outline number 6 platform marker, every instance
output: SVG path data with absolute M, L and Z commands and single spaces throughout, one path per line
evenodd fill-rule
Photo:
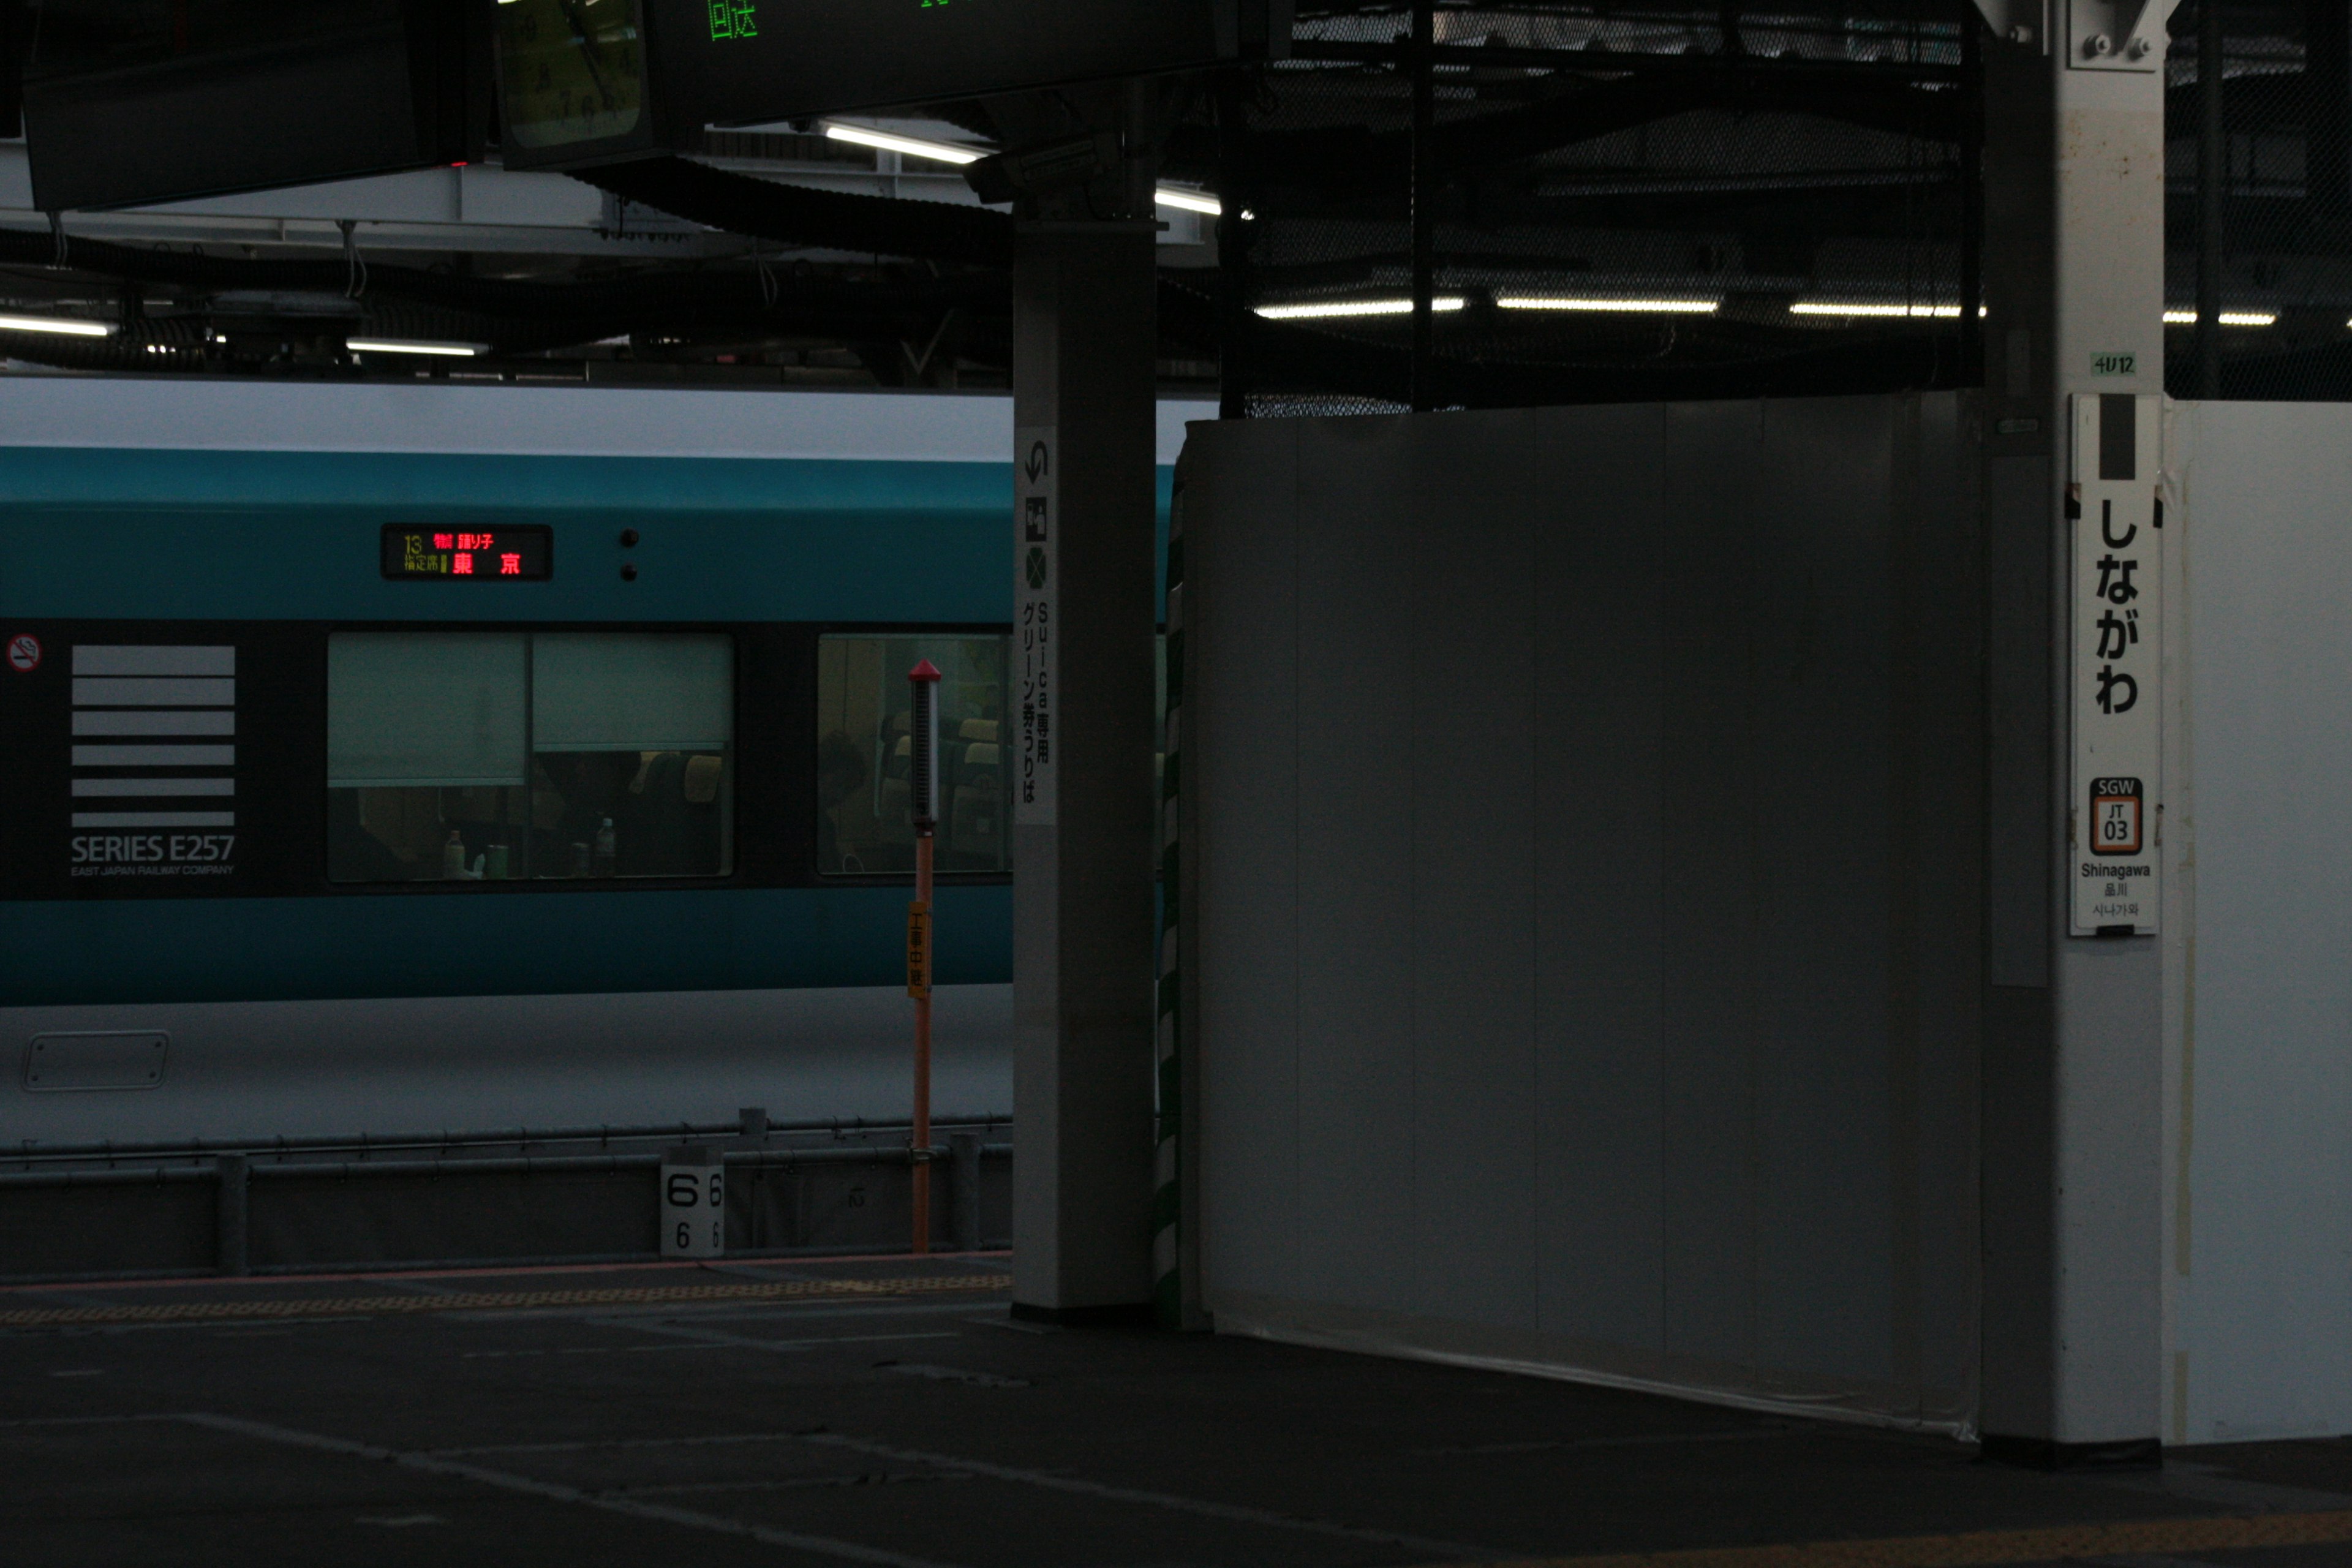
M 664 1152 L 659 1167 L 660 1252 L 667 1258 L 718 1258 L 723 1253 L 725 1227 L 724 1173 L 720 1152 L 715 1146 L 677 1146 Z

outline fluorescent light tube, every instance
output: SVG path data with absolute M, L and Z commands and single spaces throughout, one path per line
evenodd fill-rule
M 1210 193 L 1179 189 L 1163 185 L 1155 187 L 1154 196 L 1156 205 L 1213 216 L 1222 216 L 1222 206 L 1217 197 Z
M 464 342 L 417 340 L 351 338 L 346 340 L 346 348 L 354 353 L 404 353 L 456 357 L 475 357 L 486 352 L 488 345 Z
M 989 155 L 987 150 L 906 136 L 829 121 L 824 128 L 826 138 L 957 165 L 971 164 Z M 1161 186 L 1155 188 L 1155 204 L 1219 216 L 1222 206 L 1213 195 Z
M 2275 324 L 2277 317 L 2274 312 L 2231 310 L 2219 311 L 2217 318 L 2219 324 L 2227 327 L 2268 327 Z M 2168 325 L 2194 325 L 2199 319 L 2199 312 L 2193 309 L 2175 309 L 2163 311 L 2163 322 Z
M 1791 313 L 1811 316 L 1958 319 L 1961 313 L 1958 304 L 1945 305 L 1822 301 L 1799 301 L 1790 306 Z
M 824 135 L 830 139 L 953 164 L 970 164 L 988 155 L 986 151 L 872 130 L 863 127 L 829 121 L 824 124 Z
M 0 330 L 80 337 L 103 337 L 111 335 L 116 330 L 111 323 L 74 319 L 0 315 Z
M 1508 310 L 1642 313 L 1709 314 L 1718 310 L 1720 301 L 1708 300 L 1641 299 L 1505 295 L 1496 297 L 1496 308 Z
M 1280 320 L 1412 314 L 1414 301 L 1408 298 L 1322 301 L 1256 306 L 1255 313 L 1264 318 Z M 1433 298 L 1432 310 L 1437 312 L 1462 310 L 1465 301 L 1459 296 L 1440 296 Z

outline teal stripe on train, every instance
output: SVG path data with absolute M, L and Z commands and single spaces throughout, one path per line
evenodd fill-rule
M 142 507 L 232 507 L 375 505 L 461 510 L 484 503 L 572 510 L 755 511 L 784 507 L 856 510 L 987 509 L 1001 518 L 1010 507 L 1012 464 L 881 460 L 228 451 L 105 448 L 0 447 L 0 503 Z
M 11 567 L 0 583 L 0 614 L 59 618 L 712 620 L 1007 622 L 1012 618 L 1008 464 L 839 460 L 510 457 L 0 448 L 0 548 Z M 550 522 L 557 529 L 555 580 L 472 593 L 446 584 L 383 582 L 376 568 L 377 532 L 384 522 L 463 520 Z M 622 528 L 637 528 L 636 582 L 619 579 Z M 1171 477 L 1159 474 L 1162 519 Z
M 0 1005 L 65 1005 L 878 985 L 904 984 L 905 887 L 866 886 L 810 889 L 583 891 L 215 900 L 157 899 L 0 903 Z M 1010 886 L 944 887 L 938 893 L 936 979 L 943 984 L 1009 982 L 1012 963 Z

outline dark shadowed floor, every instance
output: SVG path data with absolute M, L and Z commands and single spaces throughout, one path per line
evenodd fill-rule
M 1654 1562 L 1664 1568 L 1912 1568 L 1982 1563 L 2352 1565 L 2352 1441 L 2178 1450 L 2163 1475 L 2049 1475 L 1985 1465 L 1954 1441 L 1711 1408 L 1639 1394 L 1220 1337 L 1118 1330 L 1043 1331 L 1009 1321 L 1004 1259 L 989 1258 L 223 1282 L 0 1291 L 0 1562 L 13 1566 L 489 1564 L 958 1564 L 969 1568 L 1321 1568 L 1527 1560 Z

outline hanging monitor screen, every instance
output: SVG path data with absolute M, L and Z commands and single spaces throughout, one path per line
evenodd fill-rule
M 477 160 L 490 127 L 488 29 L 467 0 L 44 0 L 32 7 L 22 91 L 33 204 L 40 211 L 112 207 L 326 181 Z
M 392 524 L 382 529 L 381 570 L 386 579 L 428 581 L 543 581 L 552 577 L 552 529 L 547 526 L 425 525 Z
M 910 105 L 1229 63 L 1287 47 L 1291 0 L 503 0 L 496 8 L 509 167 L 576 167 L 675 147 L 691 151 L 705 125 L 743 125 L 836 111 Z
M 662 71 L 717 124 L 902 105 L 1213 65 L 1264 51 L 1264 21 L 1244 39 L 1242 14 L 1252 7 L 1231 0 L 795 0 L 790 7 L 761 0 L 646 0 L 664 23 Z

